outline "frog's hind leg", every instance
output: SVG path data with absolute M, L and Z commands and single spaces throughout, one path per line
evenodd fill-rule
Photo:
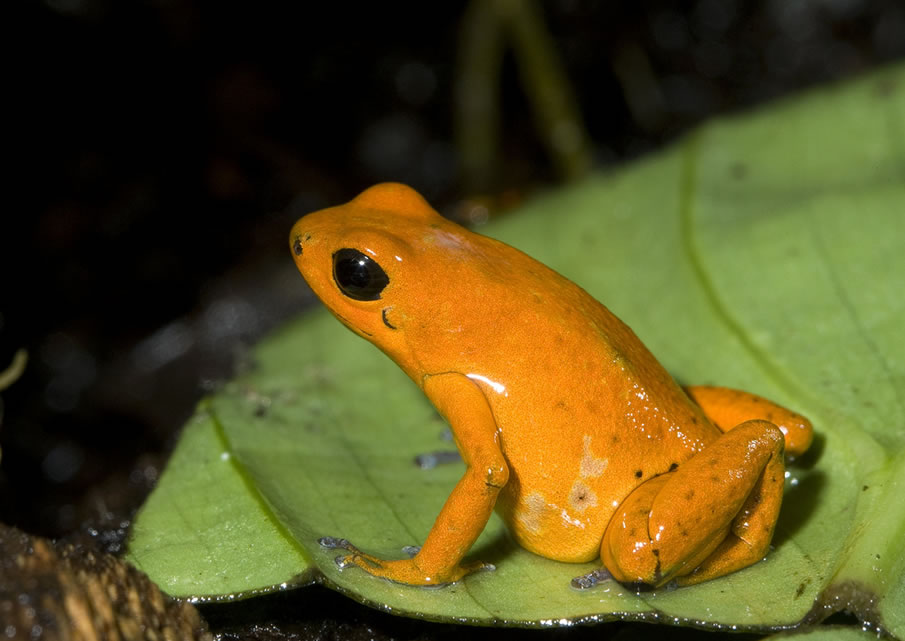
M 601 559 L 614 578 L 623 583 L 645 583 L 660 587 L 676 577 L 681 586 L 708 580 L 753 564 L 766 554 L 781 504 L 784 476 L 783 433 L 768 421 L 752 420 L 743 423 L 725 433 L 716 441 L 671 472 L 651 479 L 637 487 L 622 504 L 608 525 L 601 546 Z
M 750 419 L 762 419 L 774 424 L 784 433 L 786 444 L 786 455 L 797 456 L 808 450 L 813 438 L 813 427 L 808 419 L 769 400 L 754 394 L 724 387 L 710 386 L 689 386 L 684 388 L 687 394 L 701 407 L 708 418 L 724 432 Z

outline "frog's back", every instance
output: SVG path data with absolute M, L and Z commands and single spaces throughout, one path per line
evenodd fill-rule
M 458 271 L 450 285 L 452 306 L 439 306 L 436 318 L 445 332 L 434 331 L 431 338 L 444 358 L 430 365 L 430 349 L 424 363 L 428 371 L 460 371 L 484 390 L 499 426 L 502 447 L 510 468 L 510 481 L 496 505 L 522 546 L 550 558 L 577 562 L 597 557 L 600 538 L 616 507 L 640 482 L 670 470 L 716 437 L 718 432 L 626 325 L 578 286 L 519 251 L 481 236 L 469 235 L 481 260 L 461 261 L 449 269 Z

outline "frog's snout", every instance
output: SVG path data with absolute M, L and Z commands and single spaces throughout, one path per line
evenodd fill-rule
M 289 235 L 290 247 L 292 253 L 295 257 L 299 257 L 303 255 L 304 246 L 311 240 L 311 233 L 304 230 L 299 221 L 293 227 Z

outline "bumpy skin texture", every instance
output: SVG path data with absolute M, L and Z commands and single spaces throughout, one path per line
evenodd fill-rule
M 419 552 L 411 559 L 385 561 L 341 542 L 349 553 L 341 562 L 400 583 L 419 585 L 450 583 L 481 567 L 481 562 L 461 563 L 495 508 L 519 544 L 538 555 L 565 562 L 588 562 L 598 557 L 616 580 L 659 586 L 675 578 L 685 585 L 714 578 L 755 563 L 766 554 L 783 495 L 784 452 L 804 453 L 812 438 L 808 420 L 755 395 L 717 387 L 693 387 L 683 391 L 626 325 L 578 286 L 514 248 L 469 231 L 439 216 L 416 192 L 401 184 L 382 184 L 370 188 L 349 203 L 303 216 L 291 230 L 290 246 L 296 265 L 315 293 L 342 323 L 386 352 L 425 393 L 449 423 L 467 470 L 452 492 Z M 340 285 L 349 276 L 334 273 L 334 258 L 345 248 L 375 260 L 387 277 L 371 300 L 355 300 Z

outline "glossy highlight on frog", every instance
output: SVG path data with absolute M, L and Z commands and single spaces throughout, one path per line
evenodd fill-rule
M 661 586 L 675 579 L 681 586 L 716 578 L 760 561 L 768 551 L 783 496 L 784 453 L 802 454 L 811 443 L 812 429 L 806 418 L 750 393 L 719 387 L 680 387 L 628 327 L 580 287 L 515 248 L 468 230 L 438 215 L 417 192 L 399 183 L 373 186 L 348 203 L 306 215 L 294 225 L 288 242 L 296 265 L 316 295 L 346 327 L 378 346 L 419 386 L 449 424 L 466 467 L 415 557 L 388 561 L 360 551 L 345 539 L 324 539 L 326 545 L 346 550 L 338 562 L 405 585 L 448 584 L 487 566 L 479 561 L 463 561 L 495 508 L 520 546 L 545 558 L 576 563 L 598 559 L 616 581 Z M 572 581 L 576 587 L 589 587 L 607 575 L 597 571 Z

